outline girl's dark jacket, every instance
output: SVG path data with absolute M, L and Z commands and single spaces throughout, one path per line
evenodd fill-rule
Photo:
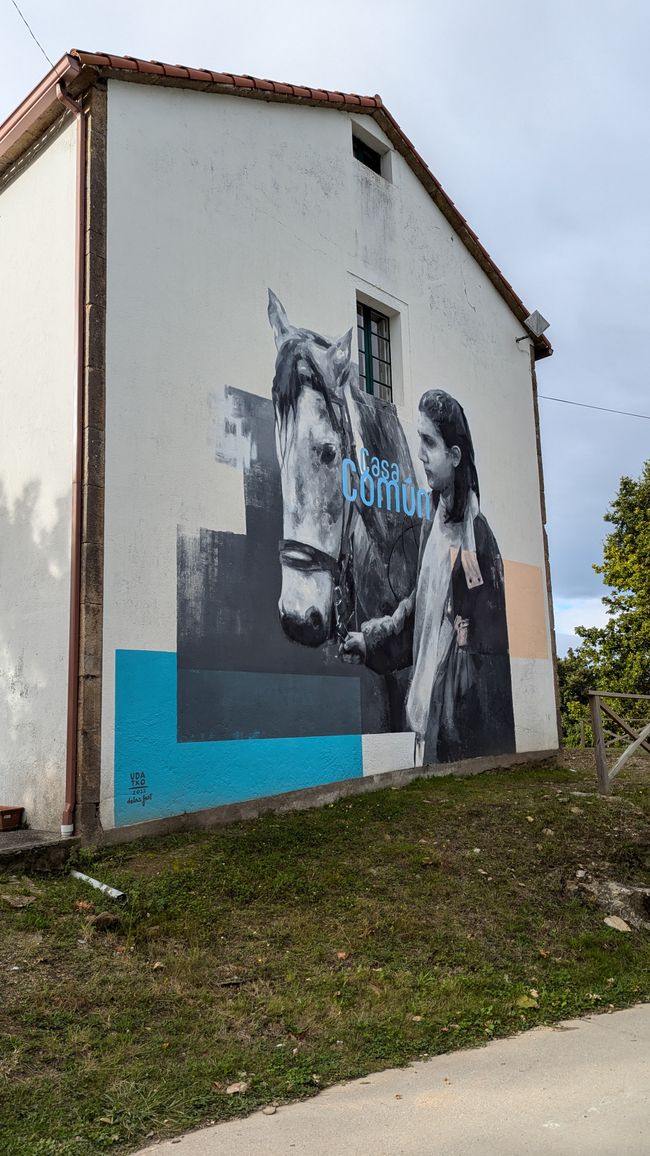
M 477 559 L 483 584 L 469 589 L 459 550 L 453 565 L 445 612 L 453 627 L 450 643 L 434 679 L 424 751 L 424 763 L 434 763 L 515 752 L 515 741 L 511 678 L 505 603 L 503 564 L 495 538 L 484 516 L 480 513 L 473 519 Z M 369 668 L 381 674 L 406 668 L 413 664 L 414 601 L 399 633 L 386 628 L 391 619 L 379 620 L 365 627 L 366 663 Z M 422 524 L 418 566 L 418 579 L 424 551 L 433 522 L 432 518 Z

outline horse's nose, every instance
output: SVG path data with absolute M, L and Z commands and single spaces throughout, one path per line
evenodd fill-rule
M 303 616 L 287 612 L 280 608 L 280 621 L 285 634 L 291 639 L 303 645 L 314 647 L 320 646 L 326 641 L 327 633 L 322 615 L 316 607 L 311 606 Z

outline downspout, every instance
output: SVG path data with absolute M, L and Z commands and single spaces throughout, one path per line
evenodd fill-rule
M 87 136 L 86 115 L 82 106 L 68 95 L 60 82 L 57 86 L 57 97 L 77 118 L 75 279 L 76 287 L 75 320 L 75 339 L 77 356 L 76 377 L 76 398 L 73 434 L 73 469 L 71 503 L 71 551 L 67 717 L 65 799 L 61 825 L 61 835 L 68 838 L 74 834 L 74 817 L 76 798 L 79 701 L 81 553 L 83 460 L 85 305 L 86 163 L 86 144 Z

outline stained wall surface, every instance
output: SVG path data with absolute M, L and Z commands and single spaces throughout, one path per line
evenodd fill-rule
M 58 830 L 64 801 L 64 786 L 70 574 L 70 503 L 73 460 L 73 416 L 75 373 L 75 124 L 60 130 L 0 193 L 0 267 L 4 281 L 0 312 L 0 804 L 24 806 L 28 823 L 35 828 Z
M 557 737 L 530 363 L 522 328 L 399 155 L 386 152 L 383 177 L 369 170 L 352 153 L 353 130 L 384 152 L 390 146 L 372 119 L 338 112 L 110 81 L 108 97 L 106 514 L 102 761 L 102 822 L 121 825 L 415 765 L 483 754 L 554 749 Z M 428 390 L 443 390 L 464 408 L 480 484 L 480 514 L 475 481 L 451 524 L 436 505 L 435 462 L 427 459 L 419 402 Z M 394 405 L 370 396 L 358 387 L 358 303 L 390 317 Z M 341 644 L 351 645 L 366 647 L 366 663 L 342 662 Z

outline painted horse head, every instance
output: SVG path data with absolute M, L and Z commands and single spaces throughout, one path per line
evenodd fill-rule
M 353 439 L 344 391 L 349 378 L 352 329 L 334 342 L 312 331 L 292 326 L 278 297 L 269 289 L 268 316 L 273 329 L 277 351 L 273 389 L 277 452 L 280 469 L 283 505 L 283 540 L 280 547 L 282 585 L 279 603 L 280 620 L 287 636 L 304 645 L 319 647 L 331 636 L 334 587 L 340 576 L 348 509 L 341 489 L 341 463 L 353 450 Z

